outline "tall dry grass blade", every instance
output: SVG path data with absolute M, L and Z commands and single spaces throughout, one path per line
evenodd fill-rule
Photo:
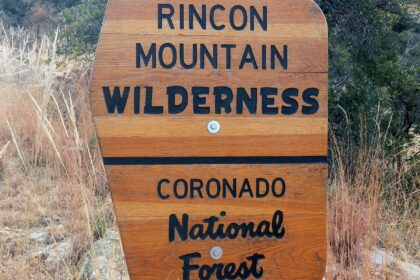
M 31 91 L 27 90 L 27 93 L 31 99 L 35 108 L 36 112 L 38 115 L 42 115 L 41 111 L 42 111 L 41 107 L 40 106 L 36 100 L 30 92 Z M 45 119 L 43 120 L 47 125 L 50 130 L 51 130 L 55 137 L 57 137 L 57 134 L 53 126 L 49 120 L 47 115 L 44 115 Z
M 22 154 L 19 148 L 19 146 L 16 139 L 15 135 L 8 119 L 6 119 L 6 122 L 8 126 L 10 133 L 12 137 L 12 140 L 15 146 L 16 150 L 18 154 L 22 164 L 24 167 L 26 173 L 29 174 L 29 171 L 27 167 L 26 163 Z
M 6 122 L 9 128 L 9 130 L 11 134 L 13 142 L 22 164 L 24 167 L 26 175 L 30 178 L 31 178 L 29 170 L 21 152 L 21 150 L 17 142 L 15 135 L 8 119 L 6 119 Z M 29 196 L 33 202 L 34 202 L 37 207 L 38 211 L 43 215 L 45 215 L 45 211 L 44 209 L 39 202 L 32 190 L 27 189 L 25 186 L 24 190 L 29 193 Z M 29 181 L 32 188 L 32 189 L 36 189 L 31 179 Z
M 9 140 L 0 151 L 0 159 L 3 157 L 6 152 L 8 147 L 11 142 Z
M 52 146 L 54 151 L 60 162 L 63 168 L 66 172 L 67 173 L 66 167 L 63 160 L 61 155 L 55 142 L 53 137 L 45 123 L 45 122 L 42 121 L 42 117 L 37 111 L 37 114 L 36 114 L 45 134 L 49 140 Z
M 76 117 L 76 113 L 73 101 L 70 94 L 68 95 L 69 99 L 69 104 L 70 114 L 69 114 L 73 128 L 74 138 L 76 142 L 77 147 L 80 149 L 81 149 L 80 137 L 79 134 Z
M 65 132 L 67 140 L 70 140 L 70 137 L 66 127 L 63 115 L 63 112 L 61 112 L 59 105 L 57 101 L 57 100 L 53 94 L 52 97 L 52 98 L 56 106 L 56 109 L 60 118 L 61 123 L 63 128 L 64 133 Z
M 87 141 L 85 138 L 85 142 L 86 150 L 87 151 L 90 164 L 90 168 L 91 168 L 94 179 L 94 183 L 97 184 L 99 183 L 99 181 L 96 175 L 97 171 L 96 170 L 95 164 L 93 160 L 93 157 L 89 148 L 89 146 Z M 1 152 L 0 154 L 1 156 Z

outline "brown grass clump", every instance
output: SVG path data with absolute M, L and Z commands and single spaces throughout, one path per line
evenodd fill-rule
M 71 63 L 55 55 L 56 40 L 51 40 L 46 37 L 37 38 L 20 29 L 6 29 L 0 29 L 0 226 L 0 279 L 83 279 L 83 272 L 87 252 L 94 256 L 94 241 L 105 234 L 105 230 L 116 228 L 104 170 L 97 145 L 92 123 L 88 99 L 88 87 L 90 71 L 90 63 Z M 42 254 L 42 250 L 50 249 L 60 245 L 64 241 L 71 244 L 70 253 L 49 263 Z M 40 245 L 27 238 L 31 233 L 40 231 L 50 233 L 51 239 L 48 245 Z M 123 263 L 121 267 L 108 271 L 109 279 L 123 279 L 127 274 Z M 100 267 L 94 267 L 98 262 L 93 258 L 93 271 L 100 276 Z M 121 256 L 120 248 L 117 249 L 116 257 Z
M 377 131 L 374 136 L 357 146 L 350 141 L 338 143 L 334 135 L 331 142 L 332 150 L 329 184 L 329 222 L 329 262 L 327 279 L 409 279 L 407 274 L 399 264 L 403 261 L 419 262 L 420 227 L 419 188 L 419 160 L 413 155 L 411 162 L 408 157 L 404 158 L 406 164 L 401 170 L 392 164 L 393 158 L 386 155 L 384 145 L 386 136 Z M 374 260 L 377 255 L 378 250 L 392 256 L 379 258 L 380 262 Z

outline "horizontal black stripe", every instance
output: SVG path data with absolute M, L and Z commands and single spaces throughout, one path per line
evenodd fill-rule
M 314 164 L 327 163 L 327 157 L 317 156 L 271 156 L 267 157 L 104 157 L 104 164 L 107 165 L 187 165 L 210 164 Z

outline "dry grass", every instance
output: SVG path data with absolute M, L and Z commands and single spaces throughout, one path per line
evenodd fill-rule
M 92 125 L 88 99 L 89 63 L 71 63 L 55 56 L 56 42 L 46 37 L 36 38 L 20 29 L 3 30 L 0 30 L 0 219 L 0 263 L 0 279 L 80 279 L 83 263 L 83 253 L 92 248 L 96 237 L 102 235 L 105 228 L 116 228 L 105 175 Z M 72 254 L 55 265 L 47 267 L 43 260 L 31 255 L 42 247 L 29 241 L 28 235 L 37 230 L 50 231 L 54 244 L 62 240 L 72 240 Z M 110 279 L 121 279 L 124 275 L 124 266 L 121 273 L 113 271 Z M 59 227 L 53 220 L 54 215 L 61 217 L 63 227 Z
M 107 228 L 116 229 L 115 221 L 105 175 L 92 125 L 88 99 L 88 86 L 91 63 L 71 62 L 55 55 L 55 42 L 46 37 L 36 38 L 20 29 L 0 30 L 0 279 L 83 279 L 83 256 L 85 251 L 90 251 L 95 256 L 93 249 L 95 240 Z M 403 259 L 414 258 L 419 261 L 419 185 L 418 162 L 407 164 L 401 169 L 392 168 L 384 155 L 382 146 L 385 136 L 378 133 L 375 141 L 356 147 L 350 143 L 339 143 L 333 138 L 331 175 L 329 180 L 329 252 L 327 279 L 405 279 L 402 270 L 394 264 L 383 263 L 380 267 L 371 265 L 369 252 L 379 246 Z M 28 234 L 38 230 L 48 230 L 52 234 L 53 244 L 65 240 L 72 240 L 72 254 L 53 266 L 47 266 L 44 260 L 31 255 L 41 247 L 29 241 Z M 124 265 L 110 271 L 108 279 L 127 279 Z M 407 191 L 407 177 L 410 173 L 414 178 L 409 182 L 418 182 Z M 64 230 L 53 220 L 54 214 L 61 217 Z M 98 259 L 94 258 L 94 270 L 99 271 Z M 115 250 L 114 258 L 121 256 L 120 250 Z
M 386 136 L 377 131 L 371 140 L 362 140 L 361 145 L 355 146 L 350 140 L 339 143 L 334 136 L 331 141 L 332 151 L 329 184 L 329 262 L 327 279 L 409 279 L 407 273 L 396 262 L 388 263 L 385 257 L 380 265 L 372 261 L 372 252 L 379 248 L 394 255 L 396 259 L 418 263 L 420 259 L 420 228 L 419 163 L 418 159 L 410 161 L 404 156 L 406 164 L 399 169 L 392 164 L 392 159 L 385 155 L 384 146 Z M 413 155 L 412 149 L 418 149 L 417 145 L 403 153 Z

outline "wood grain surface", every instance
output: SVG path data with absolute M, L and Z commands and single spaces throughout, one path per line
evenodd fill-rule
M 222 273 L 232 262 L 236 268 L 244 262 L 250 267 L 251 261 L 246 258 L 258 254 L 265 257 L 256 264 L 256 269 L 263 269 L 262 276 L 248 275 L 245 279 L 322 279 L 326 258 L 326 200 L 328 112 L 328 30 L 324 16 L 317 5 L 311 0 L 214 1 L 176 0 L 170 2 L 138 0 L 109 0 L 96 55 L 91 84 L 91 102 L 97 134 L 105 163 L 113 201 L 131 279 L 221 279 L 214 270 L 207 276 L 196 268 L 185 274 L 185 262 L 179 257 L 198 252 L 202 257 L 191 259 L 191 265 L 223 267 Z M 280 211 L 283 216 L 281 227 L 285 231 L 282 237 L 239 235 L 231 239 L 203 237 L 195 240 L 189 234 L 184 241 L 179 230 L 175 230 L 175 240 L 169 239 L 174 216 L 180 224 L 184 215 L 189 215 L 188 229 L 196 224 L 207 224 L 203 220 L 216 216 L 223 225 L 269 222 L 273 231 L 273 216 Z M 202 68 L 199 63 L 191 70 L 180 65 L 180 52 L 175 67 L 163 68 L 158 59 L 154 68 L 142 61 L 139 68 L 137 43 L 146 49 L 156 43 L 158 57 L 159 46 L 171 43 L 178 51 L 183 43 L 185 61 L 193 62 L 193 45 L 217 46 L 217 67 L 212 66 L 207 59 Z M 171 114 L 168 88 L 173 86 L 182 87 L 188 96 L 186 108 L 177 114 Z M 263 68 L 264 51 L 262 46 L 275 46 L 286 57 L 283 46 L 287 46 L 287 68 L 278 63 L 275 69 L 270 68 L 271 62 L 267 53 L 266 69 Z M 194 5 L 200 14 L 202 5 L 206 5 L 207 29 L 202 29 L 196 20 L 193 30 L 188 28 L 188 5 Z M 228 13 L 239 6 L 248 12 L 248 22 L 244 30 L 233 30 Z M 161 29 L 158 24 L 158 4 L 170 4 L 174 9 L 173 30 L 165 19 Z M 238 93 L 241 88 L 249 94 L 255 89 L 255 113 L 247 107 L 239 111 Z M 209 109 L 207 113 L 197 114 L 193 90 L 200 87 L 209 88 L 203 105 Z M 256 21 L 254 30 L 250 29 L 251 7 L 260 13 L 267 7 L 267 27 L 265 31 Z M 228 110 L 218 102 L 214 89 L 219 87 L 230 88 L 233 97 Z M 119 110 L 117 98 L 109 103 L 105 88 L 115 97 L 115 87 L 120 89 L 120 98 L 127 87 L 127 101 Z M 317 89 L 317 109 L 308 113 L 305 109 L 310 102 L 305 94 L 306 89 Z M 223 4 L 224 10 L 219 9 L 212 20 L 219 25 L 224 24 L 224 30 L 215 30 L 210 24 L 209 8 Z M 258 67 L 246 62 L 241 70 L 246 47 L 251 46 Z M 213 120 L 220 122 L 220 131 L 215 134 L 208 133 L 208 123 Z M 212 259 L 209 252 L 215 245 L 223 249 L 223 256 L 219 259 Z M 226 64 L 229 57 L 221 47 L 222 43 L 235 45 L 230 58 L 231 67 Z M 294 88 L 297 93 L 292 102 L 284 94 Z M 171 56 L 167 49 L 162 54 L 162 60 L 170 62 Z M 147 113 L 151 106 L 162 108 L 158 114 Z M 182 21 L 180 8 L 184 4 L 184 29 L 179 28 Z M 241 22 L 241 14 L 234 13 L 235 25 Z M 177 164 L 167 164 L 162 159 L 176 159 Z M 201 159 L 211 162 L 212 157 L 222 162 L 204 164 Z M 269 100 L 263 93 L 268 87 L 272 94 Z M 286 113 L 292 103 L 297 106 L 291 114 Z M 152 97 L 146 94 L 147 88 L 152 88 Z M 284 186 L 284 193 L 279 197 L 280 186 Z M 184 101 L 178 95 L 175 104 Z M 226 188 L 234 185 L 236 190 Z M 244 161 L 235 163 L 236 158 Z
M 209 253 L 211 248 L 216 245 L 223 248 L 223 262 L 237 262 L 257 252 L 265 255 L 266 259 L 262 262 L 265 272 L 263 279 L 322 279 L 325 261 L 326 241 L 325 183 L 327 173 L 325 164 L 300 164 L 296 165 L 241 165 L 149 166 L 117 166 L 107 167 L 113 194 L 113 201 L 118 219 L 127 262 L 131 268 L 131 278 L 136 279 L 182 279 L 182 263 L 177 257 L 190 252 L 202 252 L 203 257 L 202 262 L 212 263 Z M 189 213 L 193 222 L 198 222 L 212 215 L 218 215 L 222 210 L 228 213 L 223 223 L 270 220 L 275 210 L 283 210 L 286 233 L 284 239 L 278 240 L 267 238 L 223 240 L 191 240 L 168 243 L 168 215 Z M 212 178 L 225 179 L 231 182 L 236 178 L 240 190 L 240 181 L 246 178 L 253 183 L 257 177 L 263 177 L 269 181 L 280 176 L 286 183 L 285 197 L 277 198 L 271 196 L 263 198 L 250 198 L 246 195 L 241 199 L 229 197 L 225 199 L 211 199 L 203 195 L 203 199 L 170 199 L 163 201 L 157 195 L 158 181 L 164 178 L 173 182 L 181 177 L 187 180 L 198 178 L 207 181 Z M 173 196 L 169 184 L 164 187 L 164 193 Z

